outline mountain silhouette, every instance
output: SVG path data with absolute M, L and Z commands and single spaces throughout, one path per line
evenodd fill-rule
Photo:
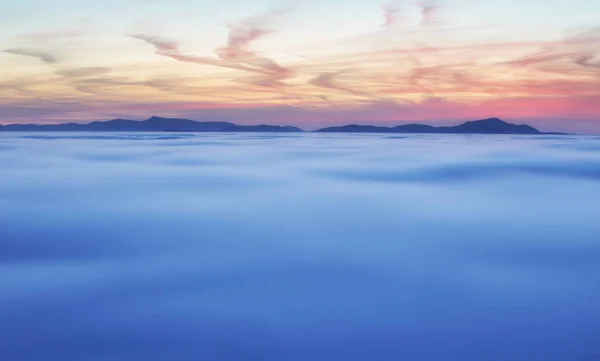
M 444 126 L 438 127 L 419 124 L 409 124 L 390 127 L 363 125 L 356 125 L 356 124 L 334 127 L 330 127 L 317 130 L 317 132 L 346 133 L 350 132 L 355 133 L 425 133 L 448 134 L 551 134 L 549 133 L 543 133 L 536 129 L 528 125 L 518 125 L 509 123 L 497 118 L 486 119 L 466 122 L 456 126 Z
M 105 121 L 95 121 L 87 124 L 79 123 L 49 124 L 22 124 L 0 125 L 0 131 L 112 131 L 150 131 L 173 132 L 303 132 L 302 129 L 292 126 L 264 125 L 238 125 L 228 122 L 207 122 L 176 118 L 166 118 L 154 116 L 146 120 L 140 121 L 124 119 L 116 119 Z M 420 124 L 408 124 L 391 127 L 352 124 L 325 128 L 314 131 L 325 133 L 421 133 L 444 134 L 563 134 L 561 133 L 543 133 L 528 125 L 518 125 L 509 123 L 497 118 L 490 118 L 481 120 L 469 121 L 456 126 L 442 126 L 438 127 Z
M 97 121 L 85 124 L 76 123 L 54 124 L 16 124 L 0 126 L 0 131 L 150 131 L 183 132 L 301 132 L 304 130 L 291 126 L 263 125 L 244 126 L 238 125 L 228 122 L 203 122 L 186 119 L 174 118 L 166 118 L 154 116 L 146 120 L 140 121 L 124 119 L 117 119 L 105 121 Z

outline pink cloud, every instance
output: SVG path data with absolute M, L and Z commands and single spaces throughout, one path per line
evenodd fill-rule
M 402 20 L 402 12 L 400 8 L 401 1 L 394 1 L 385 4 L 382 6 L 384 14 L 384 26 L 390 26 L 394 25 L 398 23 Z

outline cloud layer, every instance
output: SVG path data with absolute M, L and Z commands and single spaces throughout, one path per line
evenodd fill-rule
M 0 352 L 6 359 L 31 361 L 210 359 L 217 360 L 451 360 L 591 360 L 598 356 L 600 244 L 597 217 L 600 189 L 598 139 L 592 137 L 524 136 L 343 136 L 316 134 L 285 135 L 129 134 L 72 134 L 32 135 L 0 134 L 0 160 L 5 171 L 0 179 L 0 289 Z

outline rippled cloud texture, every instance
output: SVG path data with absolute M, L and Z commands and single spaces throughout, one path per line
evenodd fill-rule
M 376 124 L 422 121 L 442 123 L 493 117 L 531 124 L 549 131 L 600 133 L 600 22 L 595 14 L 600 13 L 600 3 L 594 0 L 548 1 L 445 0 L 374 2 L 370 0 L 268 2 L 264 0 L 223 0 L 217 10 L 212 2 L 184 0 L 122 1 L 107 0 L 102 7 L 90 5 L 47 4 L 38 0 L 24 0 L 21 5 L 0 1 L 0 12 L 14 15 L 14 19 L 0 19 L 0 26 L 7 31 L 0 38 L 0 123 L 85 121 L 118 117 L 140 119 L 154 115 L 231 121 L 243 124 L 274 123 L 299 126 L 308 129 L 357 121 Z
M 0 353 L 3 359 L 24 361 L 303 360 L 477 361 L 534 360 L 554 361 L 597 360 L 600 354 L 597 336 L 600 332 L 600 226 L 597 219 L 600 196 L 600 139 L 595 137 L 523 136 L 352 135 L 166 134 L 15 134 L 0 134 L 0 290 Z

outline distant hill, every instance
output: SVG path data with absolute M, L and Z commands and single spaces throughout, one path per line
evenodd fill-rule
M 448 126 L 436 127 L 427 125 L 415 124 L 400 125 L 393 127 L 388 127 L 364 125 L 349 125 L 319 129 L 317 132 L 344 133 L 424 133 L 447 134 L 549 134 L 543 133 L 532 127 L 527 125 L 517 125 L 505 122 L 497 118 L 490 118 L 482 120 L 471 121 L 455 126 Z
M 98 121 L 85 124 L 76 123 L 54 124 L 16 124 L 0 126 L 0 131 L 150 131 L 195 132 L 301 132 L 304 130 L 291 126 L 262 125 L 246 126 L 242 126 L 227 122 L 203 122 L 186 119 L 153 117 L 146 120 L 141 121 L 122 119 L 117 119 L 106 121 Z
M 173 132 L 303 132 L 302 129 L 292 126 L 262 125 L 238 125 L 228 122 L 203 122 L 186 119 L 158 117 L 154 116 L 146 120 L 141 121 L 122 119 L 117 119 L 105 121 L 97 121 L 85 124 L 79 123 L 49 124 L 22 124 L 0 125 L 0 131 L 110 131 L 150 131 Z M 471 121 L 455 126 L 444 126 L 438 127 L 419 124 L 409 124 L 392 127 L 353 124 L 349 125 L 324 128 L 315 131 L 325 133 L 422 133 L 445 134 L 562 134 L 560 133 L 543 133 L 528 125 L 519 125 L 508 123 L 496 117 L 482 120 Z

